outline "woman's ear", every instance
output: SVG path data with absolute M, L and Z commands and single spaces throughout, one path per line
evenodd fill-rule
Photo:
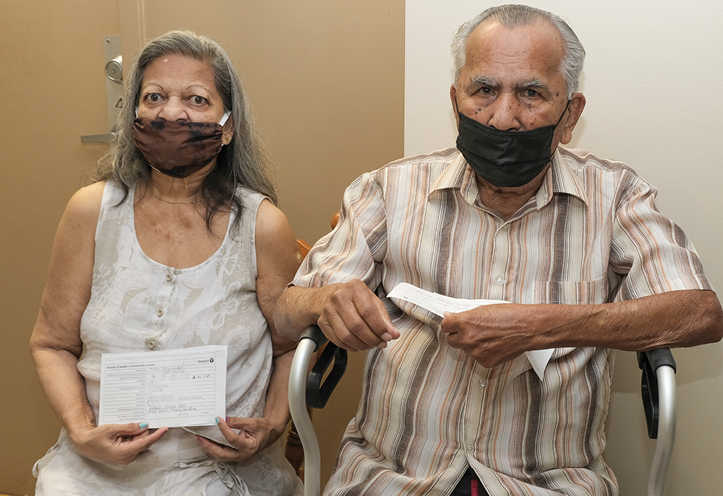
M 233 114 L 230 114 L 223 126 L 222 137 L 222 141 L 223 145 L 228 145 L 232 140 L 234 136 L 235 130 L 235 125 L 233 117 Z

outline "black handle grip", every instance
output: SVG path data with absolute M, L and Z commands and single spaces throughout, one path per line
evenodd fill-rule
M 641 385 L 641 393 L 648 431 L 648 435 L 650 439 L 657 439 L 659 416 L 659 407 L 658 384 L 656 372 L 659 367 L 664 366 L 669 366 L 676 372 L 676 364 L 669 348 L 659 348 L 643 352 L 638 352 L 637 355 L 639 368 L 642 370 Z
M 310 339 L 315 342 L 315 347 L 314 351 L 316 351 L 328 341 L 328 340 L 321 330 L 317 325 L 311 325 L 301 334 L 300 339 Z
M 675 371 L 677 371 L 675 360 L 669 348 L 659 348 L 643 352 L 638 352 L 638 359 L 639 367 L 643 369 L 642 361 L 647 360 L 654 371 L 656 371 L 661 366 L 670 366 Z
M 347 351 L 338 347 L 333 343 L 329 342 L 314 366 L 307 380 L 306 389 L 306 400 L 309 407 L 320 409 L 324 407 L 335 388 L 345 372 L 347 364 Z M 326 379 L 322 384 L 322 380 L 333 361 L 333 367 Z

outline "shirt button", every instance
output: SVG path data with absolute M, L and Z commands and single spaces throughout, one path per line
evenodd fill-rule
M 163 309 L 158 309 L 157 311 L 157 315 L 158 317 L 162 317 L 164 313 Z
M 487 383 L 488 382 L 484 379 L 481 379 L 480 382 L 480 387 L 484 388 L 485 386 L 486 388 Z
M 165 279 L 168 283 L 169 282 L 173 279 L 173 277 L 169 272 L 168 274 L 166 274 Z
M 146 344 L 147 349 L 152 350 L 154 350 L 155 349 L 157 344 L 156 343 L 154 340 L 148 340 Z
M 472 451 L 474 451 L 475 447 L 473 444 L 468 444 L 467 446 L 467 450 L 471 452 Z
M 497 281 L 498 285 L 503 286 L 506 282 L 506 280 L 502 277 L 498 277 Z

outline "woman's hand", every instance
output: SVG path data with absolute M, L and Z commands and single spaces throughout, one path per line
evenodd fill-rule
M 92 459 L 117 463 L 123 465 L 129 464 L 137 458 L 138 454 L 146 450 L 159 439 L 169 428 L 163 427 L 151 433 L 146 424 L 131 423 L 127 424 L 111 424 L 95 427 L 79 432 L 74 433 L 71 437 L 77 450 L 84 455 Z
M 197 440 L 203 449 L 210 455 L 222 461 L 245 462 L 258 452 L 275 442 L 281 435 L 284 430 L 273 426 L 270 420 L 266 418 L 245 418 L 229 417 L 227 421 L 217 418 L 219 428 L 226 439 L 235 449 L 219 445 L 198 435 Z
M 290 418 L 288 403 L 288 379 L 296 342 L 281 338 L 276 331 L 272 320 L 275 303 L 293 277 L 299 265 L 297 242 L 290 225 L 283 213 L 269 201 L 265 200 L 260 204 L 256 219 L 255 233 L 257 266 L 256 293 L 259 306 L 268 323 L 272 343 L 274 360 L 272 373 L 267 392 L 263 415 L 261 418 L 241 418 L 231 417 L 226 420 L 217 418 L 219 428 L 226 439 L 235 449 L 220 445 L 202 437 L 197 437 L 199 444 L 210 455 L 219 460 L 241 462 L 245 461 L 280 438 Z

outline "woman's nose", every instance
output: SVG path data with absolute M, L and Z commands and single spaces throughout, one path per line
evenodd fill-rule
M 185 109 L 180 101 L 174 98 L 171 98 L 162 106 L 158 114 L 157 118 L 170 121 L 183 120 L 189 120 Z

